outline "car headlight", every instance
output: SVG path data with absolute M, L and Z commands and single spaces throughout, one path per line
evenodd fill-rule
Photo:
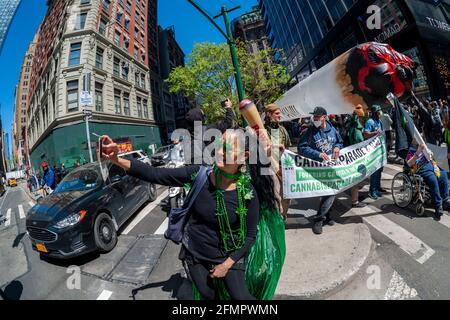
M 62 229 L 67 227 L 72 226 L 83 220 L 87 212 L 86 210 L 81 210 L 80 212 L 74 213 L 59 221 L 53 226 L 58 229 Z

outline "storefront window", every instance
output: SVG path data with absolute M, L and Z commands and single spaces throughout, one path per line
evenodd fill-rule
M 419 63 L 419 65 L 417 69 L 416 70 L 416 77 L 413 82 L 413 91 L 418 95 L 424 95 L 428 96 L 430 92 L 427 78 L 422 60 L 420 59 L 419 52 L 417 47 L 415 47 L 411 49 L 404 52 L 403 53 L 408 56 L 415 61 Z

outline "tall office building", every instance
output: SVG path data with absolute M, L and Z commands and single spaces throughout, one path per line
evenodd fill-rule
M 157 147 L 161 144 L 160 128 L 155 121 L 150 90 L 150 81 L 148 49 L 148 12 L 149 0 L 49 0 L 48 11 L 41 24 L 32 67 L 29 86 L 30 95 L 29 102 L 27 131 L 32 164 L 35 168 L 43 159 L 52 165 L 63 163 L 70 168 L 76 160 L 80 161 L 89 160 L 88 147 L 95 148 L 96 137 L 91 136 L 91 146 L 87 145 L 83 108 L 80 98 L 85 85 L 93 98 L 92 116 L 90 123 L 90 131 L 97 134 L 108 134 L 128 148 L 149 150 L 149 146 Z M 86 80 L 85 74 L 90 74 L 91 81 Z
M 425 97 L 439 98 L 450 95 L 450 0 L 258 0 L 265 22 L 271 45 L 285 50 L 287 67 L 294 78 L 299 81 L 358 43 L 373 41 L 389 43 L 397 50 L 410 56 L 420 64 L 414 84 L 416 92 Z M 368 11 L 368 7 L 375 5 Z M 380 24 L 373 23 L 378 20 Z
M 22 0 L 0 0 L 0 55 L 2 50 L 4 42 L 6 38 L 9 28 L 9 27 L 14 16 L 21 1 Z

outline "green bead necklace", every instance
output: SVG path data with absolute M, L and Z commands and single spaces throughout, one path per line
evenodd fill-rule
M 246 218 L 248 210 L 245 205 L 245 200 L 251 200 L 253 197 L 252 191 L 250 187 L 250 177 L 246 174 L 239 173 L 232 175 L 221 170 L 216 166 L 214 166 L 214 170 L 216 182 L 216 188 L 215 192 L 216 202 L 216 214 L 220 230 L 220 234 L 223 242 L 225 252 L 231 252 L 240 249 L 245 244 L 246 228 Z M 239 218 L 239 228 L 234 230 L 231 227 L 225 203 L 224 194 L 224 190 L 219 187 L 221 182 L 222 176 L 231 180 L 236 180 L 238 200 L 238 205 L 236 213 Z

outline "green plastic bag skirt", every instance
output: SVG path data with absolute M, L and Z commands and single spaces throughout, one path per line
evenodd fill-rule
M 286 252 L 285 239 L 285 225 L 279 213 L 263 207 L 260 212 L 257 236 L 253 245 L 246 257 L 246 284 L 251 294 L 258 300 L 269 300 L 273 298 L 281 273 L 284 262 Z M 214 279 L 217 295 L 222 300 L 229 300 L 230 298 L 225 285 L 221 279 Z M 201 300 L 202 297 L 193 283 L 193 300 Z

